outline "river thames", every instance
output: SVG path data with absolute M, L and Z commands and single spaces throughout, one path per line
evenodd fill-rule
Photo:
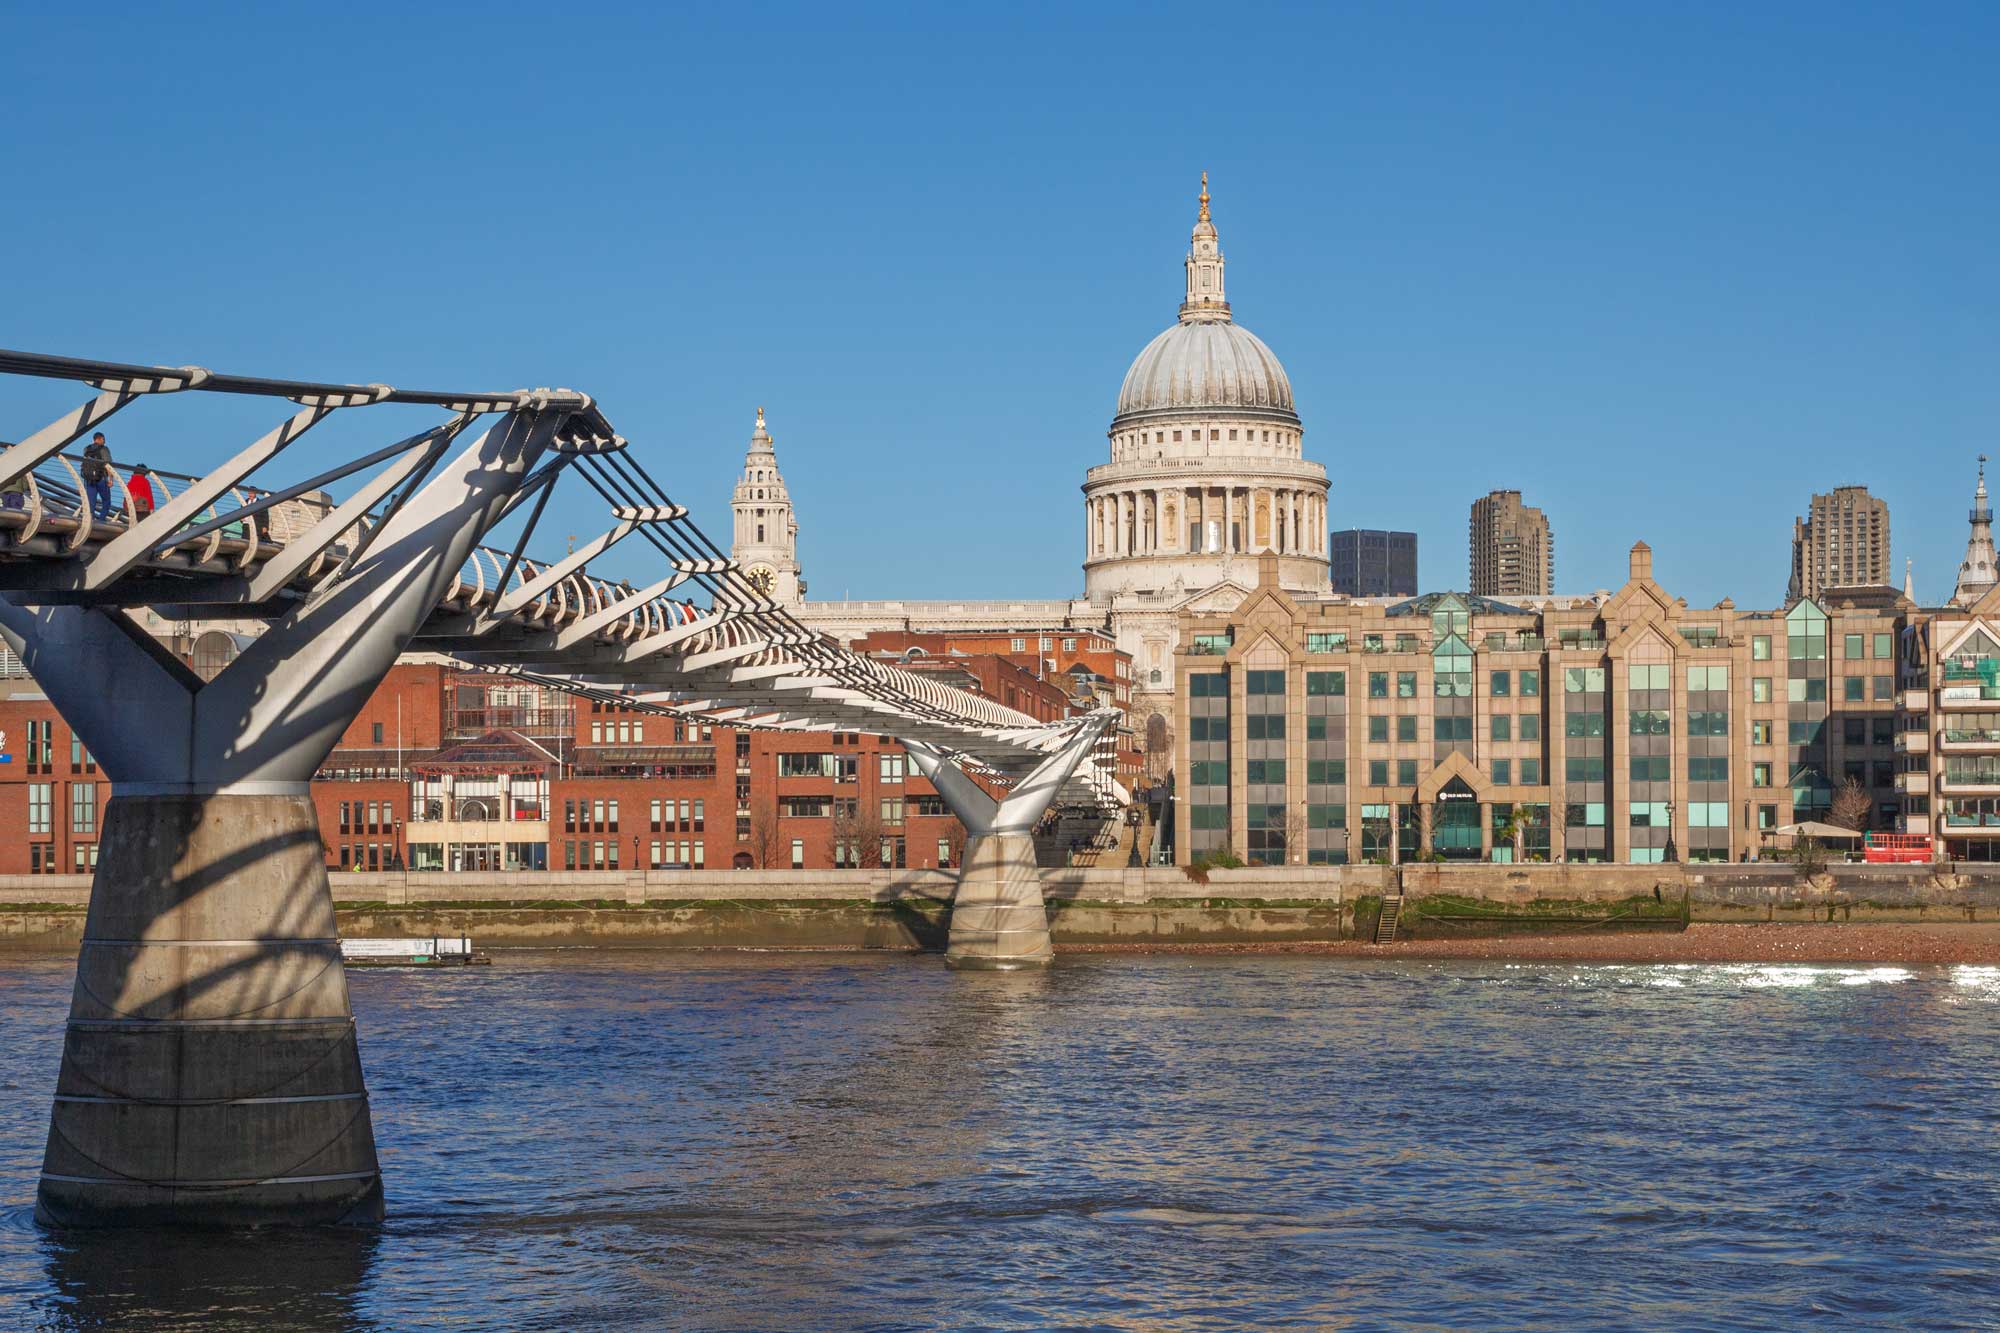
M 1069 957 L 1046 975 L 953 975 L 933 956 L 503 952 L 490 970 L 358 972 L 350 978 L 387 1184 L 389 1220 L 378 1232 L 50 1234 L 30 1220 L 72 966 L 69 958 L 0 958 L 0 1327 L 50 1329 L 984 1329 L 1993 1327 L 2000 1319 L 1999 968 L 1434 964 L 1268 957 Z

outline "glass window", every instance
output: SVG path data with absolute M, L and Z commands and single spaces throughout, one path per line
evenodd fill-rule
M 1417 761 L 1413 759 L 1400 759 L 1396 761 L 1397 771 L 1397 782 L 1399 786 L 1410 787 L 1415 785 L 1417 781 Z
M 1843 635 L 1843 656 L 1849 660 L 1861 658 L 1864 654 L 1864 635 L 1857 633 L 1848 633 Z
M 1496 741 L 1507 741 L 1511 739 L 1511 715 L 1505 714 L 1493 714 L 1490 719 L 1490 739 Z
M 1522 785 L 1541 785 L 1541 761 L 1537 758 L 1524 758 L 1519 761 L 1519 780 Z
M 1771 646 L 1772 642 L 1770 635 L 1760 635 L 1752 637 L 1752 660 L 1761 661 L 1771 660 L 1772 652 Z
M 1369 775 L 1368 780 L 1370 785 L 1381 787 L 1388 785 L 1388 762 L 1384 760 L 1370 760 L 1368 769 Z
M 1368 728 L 1367 735 L 1370 742 L 1386 743 L 1388 739 L 1388 720 L 1386 716 L 1377 715 L 1367 718 Z
M 1728 689 L 1728 669 L 1726 665 L 1697 665 L 1688 667 L 1688 687 L 1690 691 L 1703 690 L 1721 691 Z
M 1506 759 L 1495 759 L 1490 764 L 1491 780 L 1496 785 L 1511 785 L 1511 768 L 1510 761 Z
M 1843 700 L 1847 702 L 1856 702 L 1865 701 L 1866 683 L 1866 678 L 1859 676 L 1848 676 L 1843 678 Z
M 1417 719 L 1413 716 L 1407 716 L 1396 717 L 1396 739 L 1400 742 L 1410 742 L 1417 740 Z
M 1506 697 L 1510 695 L 1511 689 L 1511 672 L 1506 670 L 1496 670 L 1491 673 L 1490 682 L 1490 692 L 1493 697 Z
M 1343 632 L 1311 632 L 1306 635 L 1308 653 L 1320 654 L 1346 652 L 1347 647 L 1347 634 Z
M 1396 677 L 1396 693 L 1398 698 L 1412 698 L 1416 697 L 1417 672 L 1397 672 Z
M 1751 696 L 1752 702 L 1759 703 L 1768 703 L 1772 701 L 1772 677 L 1753 677 L 1751 683 L 1752 687 Z
M 1892 635 L 1888 633 L 1877 633 L 1872 636 L 1873 656 L 1878 659 L 1888 659 L 1893 656 Z
M 1524 670 L 1519 671 L 1519 692 L 1522 697 L 1536 696 L 1540 695 L 1540 670 Z
M 1600 737 L 1604 734 L 1603 717 L 1599 712 L 1568 712 L 1565 718 L 1565 735 L 1574 738 Z
M 1388 677 L 1386 672 L 1368 672 L 1368 698 L 1388 698 Z
M 1724 737 L 1728 736 L 1728 724 L 1729 714 L 1722 710 L 1690 711 L 1689 718 L 1688 735 L 1698 737 L 1707 736 Z
M 1888 701 L 1893 699 L 1893 677 L 1888 675 L 1879 675 L 1872 677 L 1872 698 L 1877 701 Z
M 1665 710 L 1632 710 L 1629 716 L 1629 732 L 1633 735 L 1669 735 L 1671 730 L 1671 715 Z
M 1671 689 L 1671 664 L 1659 663 L 1629 663 L 1628 668 L 1628 684 L 1631 689 L 1662 690 Z
M 1308 696 L 1345 696 L 1345 671 L 1315 671 L 1306 673 L 1306 692 Z
M 1665 755 L 1635 755 L 1628 758 L 1630 780 L 1637 782 L 1667 781 L 1670 776 L 1669 757 Z

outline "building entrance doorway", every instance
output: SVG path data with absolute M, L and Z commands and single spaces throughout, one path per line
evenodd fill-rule
M 1474 791 L 1462 778 L 1454 777 L 1439 790 L 1432 821 L 1432 849 L 1446 860 L 1478 860 L 1482 854 L 1482 808 Z
M 500 847 L 496 844 L 455 844 L 451 846 L 450 869 L 454 871 L 491 871 L 500 869 Z

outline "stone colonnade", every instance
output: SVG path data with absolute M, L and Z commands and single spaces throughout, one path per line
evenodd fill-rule
M 1319 489 L 1228 484 L 1213 486 L 1132 487 L 1098 493 L 1086 498 L 1086 559 L 1172 554 L 1206 554 L 1273 553 L 1325 556 L 1327 539 L 1326 498 Z

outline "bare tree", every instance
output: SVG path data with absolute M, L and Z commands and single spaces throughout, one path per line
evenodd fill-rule
M 1873 809 L 1873 802 L 1868 793 L 1856 779 L 1850 778 L 1832 799 L 1828 822 L 1861 832 L 1867 828 Z
M 1304 864 L 1308 858 L 1309 825 L 1308 812 L 1304 806 L 1294 805 L 1288 808 L 1285 825 L 1286 864 Z
M 848 805 L 837 799 L 833 809 L 831 832 L 836 848 L 844 847 L 848 849 L 846 864 L 849 869 L 879 864 L 882 827 L 878 811 L 869 808 L 858 798 L 851 798 Z
M 967 839 L 967 831 L 962 823 L 955 817 L 950 820 L 942 840 L 946 845 L 947 860 L 949 865 L 962 865 Z
M 768 799 L 752 803 L 750 816 L 748 841 L 746 846 L 757 869 L 771 869 L 778 857 L 782 840 L 778 812 L 774 801 Z

